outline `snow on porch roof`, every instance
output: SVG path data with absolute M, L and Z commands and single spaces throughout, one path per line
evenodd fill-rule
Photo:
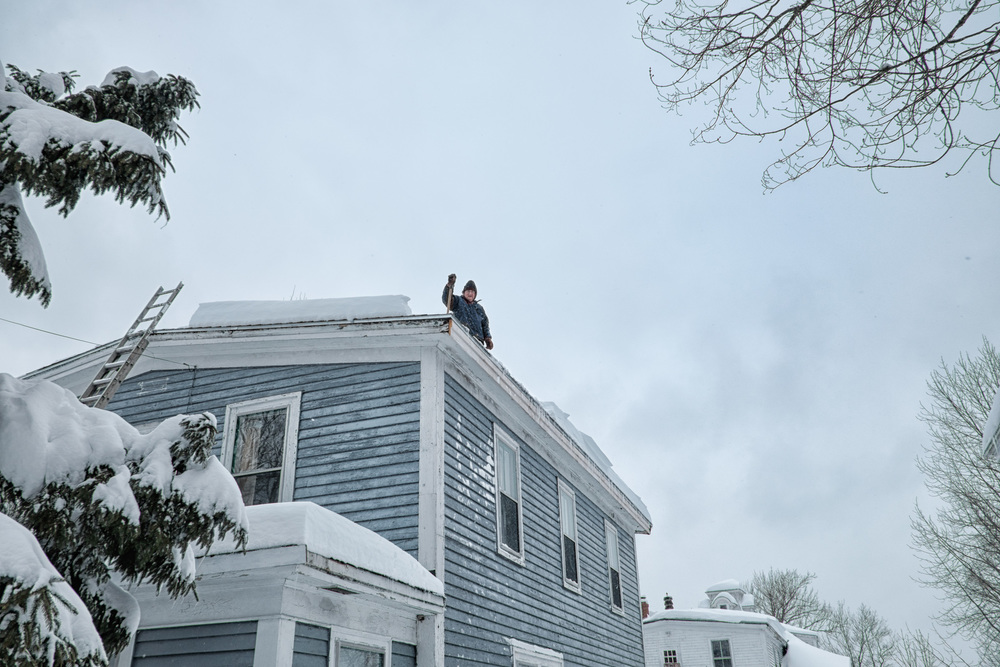
M 415 588 L 444 595 L 443 582 L 433 575 L 408 553 L 381 536 L 332 511 L 311 502 L 285 502 L 245 507 L 250 528 L 247 551 L 303 544 L 308 550 L 325 557 L 405 583 Z M 212 545 L 207 554 L 237 553 L 241 551 L 229 536 Z
M 281 301 L 226 301 L 201 303 L 189 322 L 190 327 L 212 327 L 303 322 L 333 321 L 408 316 L 412 314 L 408 305 L 409 297 L 402 295 L 338 298 Z

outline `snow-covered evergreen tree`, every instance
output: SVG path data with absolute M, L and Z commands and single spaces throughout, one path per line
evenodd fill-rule
M 138 624 L 138 605 L 118 583 L 148 582 L 176 597 L 193 591 L 195 578 L 195 548 L 207 549 L 214 541 L 227 537 L 245 545 L 247 522 L 242 497 L 233 477 L 211 452 L 217 426 L 212 414 L 173 417 L 144 435 L 114 413 L 84 406 L 73 393 L 48 381 L 24 381 L 0 373 L 0 664 L 88 667 L 107 664 L 107 656 L 126 647 Z
M 40 243 L 23 207 L 22 194 L 45 196 L 47 207 L 55 206 L 64 217 L 75 207 L 84 188 L 99 194 L 111 191 L 120 203 L 143 204 L 149 212 L 169 217 L 160 181 L 171 161 L 165 145 L 184 141 L 187 135 L 177 123 L 181 111 L 196 108 L 198 92 L 189 80 L 171 75 L 162 78 L 154 72 L 141 73 L 124 66 L 111 71 L 101 84 L 74 94 L 75 72 L 29 74 L 10 64 L 8 77 L 0 61 L 0 268 L 10 281 L 11 292 L 28 297 L 38 296 L 44 306 L 51 300 L 51 287 Z

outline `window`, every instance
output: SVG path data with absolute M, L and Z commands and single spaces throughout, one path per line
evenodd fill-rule
M 679 663 L 676 650 L 663 650 L 663 665 L 666 666 L 678 665 Z
M 240 486 L 245 505 L 252 505 L 292 500 L 301 392 L 231 404 L 226 409 L 223 460 Z
M 713 660 L 713 667 L 733 667 L 732 657 L 729 640 L 712 640 L 711 644 Z
M 619 544 L 617 528 L 611 522 L 606 520 L 605 525 L 606 538 L 607 558 L 609 573 L 610 596 L 612 608 L 616 611 L 623 613 L 620 567 Z
M 561 653 L 513 639 L 507 639 L 511 646 L 513 667 L 563 667 L 563 657 Z
M 336 667 L 385 667 L 385 653 L 380 650 L 356 646 L 340 645 L 338 648 L 337 660 Z
M 562 549 L 563 577 L 564 585 L 579 592 L 581 588 L 580 582 L 575 494 L 573 490 L 560 479 L 558 485 L 559 507 Z
M 499 430 L 495 428 L 496 454 L 496 485 L 498 546 L 500 553 L 522 564 L 524 560 L 523 554 L 522 533 L 519 447 Z

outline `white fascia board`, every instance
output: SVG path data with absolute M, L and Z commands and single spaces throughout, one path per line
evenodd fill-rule
M 417 610 L 428 615 L 444 612 L 444 597 L 436 592 L 420 589 L 381 574 L 359 568 L 309 551 L 307 555 L 307 565 L 313 568 L 314 575 L 323 580 L 331 580 L 346 589 L 382 599 L 391 604 L 404 608 Z
M 359 596 L 399 609 L 427 615 L 444 613 L 444 597 L 436 593 L 416 588 L 387 576 L 328 558 L 310 551 L 303 545 L 284 546 L 200 557 L 197 562 L 198 588 L 237 587 L 252 590 L 273 586 L 277 580 L 285 585 L 304 590 L 320 589 Z
M 190 328 L 155 331 L 150 335 L 148 347 L 131 372 L 132 377 L 153 370 L 175 370 L 187 367 L 208 368 L 292 365 L 370 361 L 419 361 L 421 347 L 428 345 L 428 335 L 447 333 L 450 318 L 445 316 L 422 316 L 383 320 L 368 320 L 360 322 L 307 323 L 288 325 Z M 115 340 L 93 349 L 26 374 L 25 379 L 47 379 L 78 393 L 83 391 L 119 341 Z M 388 337 L 392 340 L 391 346 L 385 343 Z

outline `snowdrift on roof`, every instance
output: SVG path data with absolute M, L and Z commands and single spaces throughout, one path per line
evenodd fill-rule
M 714 609 L 669 609 L 652 614 L 642 621 L 645 625 L 659 621 L 693 621 L 768 625 L 787 645 L 787 651 L 782 659 L 781 667 L 850 667 L 851 663 L 849 658 L 810 645 L 794 635 L 792 628 L 781 623 L 771 616 L 754 612 Z
M 303 545 L 313 552 L 331 559 L 399 581 L 418 589 L 444 595 L 443 582 L 439 580 L 410 555 L 388 540 L 368 529 L 353 522 L 339 514 L 310 502 L 285 502 L 250 506 L 246 510 L 249 520 L 249 538 L 247 551 L 293 545 Z M 232 539 L 212 544 L 209 553 L 213 555 L 241 551 Z
M 226 301 L 202 303 L 191 317 L 189 327 L 242 326 L 246 325 L 333 321 L 408 316 L 412 314 L 408 305 L 409 297 L 402 295 L 317 299 L 282 301 Z

